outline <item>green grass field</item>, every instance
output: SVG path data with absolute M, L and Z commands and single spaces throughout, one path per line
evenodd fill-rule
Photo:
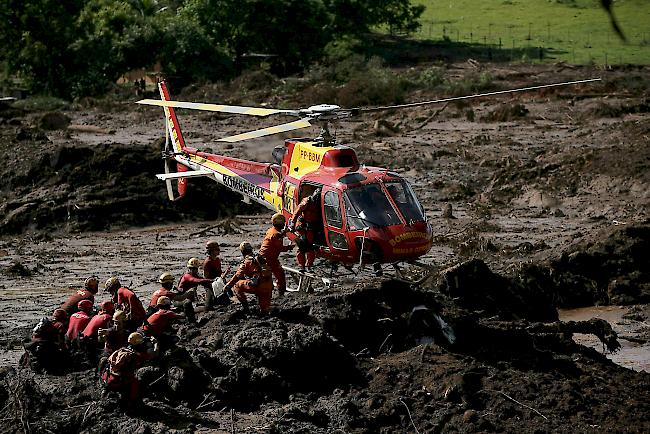
M 650 0 L 619 0 L 614 2 L 614 13 L 628 41 L 621 41 L 610 25 L 609 17 L 598 0 L 413 0 L 413 4 L 421 4 L 427 7 L 421 19 L 422 27 L 415 36 L 422 39 L 451 41 L 469 45 L 478 44 L 490 46 L 496 54 L 498 47 L 503 57 L 513 61 L 540 61 L 539 52 L 543 51 L 543 61 L 564 61 L 575 64 L 594 63 L 598 65 L 633 64 L 650 64 Z

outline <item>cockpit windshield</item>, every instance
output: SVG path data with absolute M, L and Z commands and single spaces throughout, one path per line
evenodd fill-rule
M 424 221 L 425 219 L 422 207 L 408 183 L 404 181 L 391 181 L 389 182 L 385 182 L 386 189 L 397 206 L 407 223 L 411 222 Z
M 369 184 L 347 189 L 344 194 L 344 199 L 348 223 L 350 230 L 358 230 L 366 227 L 387 226 L 399 224 L 400 220 L 389 200 L 379 184 Z

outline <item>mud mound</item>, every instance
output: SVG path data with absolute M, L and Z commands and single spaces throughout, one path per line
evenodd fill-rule
M 554 300 L 554 304 L 559 307 L 573 307 L 597 305 L 650 303 L 650 257 L 647 253 L 650 249 L 650 223 L 644 224 L 609 228 L 587 237 L 566 248 L 558 258 L 551 260 L 545 265 L 534 265 L 524 268 L 519 275 L 521 284 L 547 294 Z
M 650 112 L 650 103 L 647 99 L 638 103 L 628 104 L 610 104 L 602 101 L 589 105 L 583 112 L 583 117 L 587 118 L 594 117 L 601 117 L 614 118 L 621 117 L 627 114 L 631 114 L 646 113 Z
M 212 219 L 246 210 L 235 193 L 202 179 L 192 180 L 186 197 L 173 204 L 167 200 L 164 184 L 154 177 L 162 168 L 159 152 L 160 144 L 156 143 L 149 146 L 117 147 L 107 144 L 91 148 L 64 146 L 56 148 L 29 162 L 28 168 L 23 172 L 7 172 L 5 179 L 8 189 L 1 193 L 4 202 L 0 206 L 0 234 L 12 234 L 30 230 L 54 230 L 84 231 L 149 224 L 187 219 Z M 30 133 L 29 139 L 34 141 L 34 136 Z
M 71 121 L 70 117 L 60 112 L 47 112 L 40 117 L 38 121 L 39 127 L 44 130 L 62 130 L 68 127 Z
M 523 285 L 494 273 L 490 270 L 484 262 L 478 259 L 474 259 L 442 271 L 437 287 L 440 291 L 455 299 L 459 306 L 472 310 L 481 310 L 484 315 L 489 316 L 498 315 L 504 319 L 519 319 L 523 318 L 534 321 L 557 321 L 557 312 L 549 298 L 529 286 Z

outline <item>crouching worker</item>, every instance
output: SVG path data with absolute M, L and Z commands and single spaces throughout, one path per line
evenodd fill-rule
M 157 355 L 158 350 L 157 343 L 154 343 L 152 348 L 147 345 L 147 340 L 139 332 L 134 332 L 129 335 L 128 340 L 128 345 L 112 353 L 108 360 L 108 365 L 102 376 L 107 391 L 113 391 L 120 394 L 120 406 L 124 409 L 133 409 L 141 404 L 141 396 L 139 382 L 136 376 L 136 370 L 142 366 L 144 362 L 153 358 Z
M 110 322 L 108 328 L 103 328 L 98 330 L 98 343 L 104 343 L 103 350 L 98 367 L 98 373 L 103 373 L 107 365 L 109 356 L 119 349 L 127 345 L 127 341 L 129 334 L 128 330 L 125 327 L 126 315 L 122 310 L 118 310 L 113 313 L 111 324 Z
M 203 286 L 206 291 L 206 302 L 210 307 L 215 295 L 212 292 L 212 287 L 213 279 L 203 278 L 200 277 L 198 271 L 201 261 L 197 258 L 190 258 L 187 263 L 187 271 L 181 278 L 178 284 L 178 292 L 181 294 L 185 294 L 192 289 L 194 291 L 189 298 L 193 302 L 196 297 L 196 288 L 199 286 Z
M 30 343 L 24 345 L 25 350 L 25 354 L 21 359 L 21 366 L 29 366 L 36 372 L 59 373 L 68 362 L 67 352 L 65 349 L 64 337 L 68 326 L 68 316 L 64 309 L 56 309 L 51 318 L 43 317 L 34 328 Z
M 80 345 L 88 360 L 95 365 L 97 362 L 98 351 L 99 333 L 99 329 L 107 329 L 110 325 L 115 310 L 114 305 L 111 301 L 103 301 L 100 305 L 100 310 L 97 315 L 93 316 L 83 331 L 80 338 L 81 340 Z
M 70 348 L 79 349 L 79 341 L 80 335 L 89 323 L 90 322 L 94 303 L 87 299 L 85 299 L 78 302 L 78 311 L 71 315 L 66 335 L 66 341 Z
M 182 309 L 188 320 L 188 322 L 195 322 L 195 314 L 193 305 L 191 300 L 195 298 L 195 289 L 190 289 L 183 293 L 180 293 L 174 290 L 173 286 L 174 278 L 171 273 L 162 273 L 157 281 L 161 284 L 161 288 L 155 291 L 152 295 L 147 311 L 147 318 L 158 310 L 157 302 L 161 296 L 168 297 L 174 306 Z
M 246 293 L 256 294 L 262 315 L 270 312 L 273 287 L 272 273 L 263 257 L 259 255 L 254 255 L 252 245 L 247 242 L 240 243 L 240 250 L 244 258 L 237 271 L 227 284 L 223 290 L 227 292 L 233 289 L 234 294 L 240 302 L 245 313 L 249 311 Z
M 126 316 L 126 328 L 130 330 L 136 330 L 142 323 L 146 316 L 146 313 L 141 302 L 135 293 L 126 287 L 123 287 L 117 277 L 110 277 L 105 284 L 105 291 L 110 293 L 112 297 L 112 302 L 125 312 Z
M 146 336 L 156 338 L 159 344 L 161 353 L 172 347 L 179 341 L 175 331 L 172 326 L 175 321 L 184 317 L 176 313 L 171 310 L 171 300 L 166 296 L 162 296 L 157 299 L 157 311 L 147 318 L 143 327 L 143 331 Z

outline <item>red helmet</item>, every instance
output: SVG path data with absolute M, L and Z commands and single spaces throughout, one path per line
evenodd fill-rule
M 103 311 L 112 315 L 114 313 L 115 309 L 115 307 L 112 301 L 103 301 L 100 305 L 100 309 Z
M 58 308 L 60 309 L 55 309 L 53 313 L 53 318 L 58 321 L 64 321 L 68 320 L 68 316 L 67 312 L 63 309 Z
M 90 300 L 86 299 L 85 299 L 78 302 L 77 306 L 80 311 L 82 311 L 86 312 L 91 310 L 93 306 L 93 304 Z

